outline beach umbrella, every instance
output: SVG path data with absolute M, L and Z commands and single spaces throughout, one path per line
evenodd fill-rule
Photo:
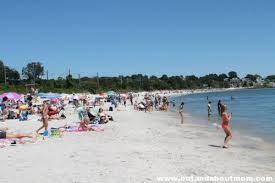
M 59 98 L 51 98 L 50 100 L 51 102 L 55 102 L 55 103 L 59 102 Z
M 107 94 L 109 96 L 113 96 L 117 94 L 113 91 L 108 91 Z
M 1 96 L 0 94 L 0 98 L 3 99 L 5 97 L 6 97 L 10 100 L 18 100 L 22 99 L 21 95 L 17 93 L 13 92 L 9 92 L 5 93 L 4 92 Z

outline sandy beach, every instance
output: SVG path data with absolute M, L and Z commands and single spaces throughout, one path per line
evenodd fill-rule
M 179 124 L 179 119 L 175 114 L 163 112 L 146 113 L 135 111 L 128 105 L 126 111 L 116 112 L 108 112 L 114 116 L 115 121 L 104 125 L 104 132 L 96 132 L 66 133 L 62 138 L 48 138 L 44 140 L 39 140 L 34 144 L 30 144 L 11 146 L 0 149 L 1 153 L 0 160 L 2 164 L 0 182 L 13 182 L 11 183 L 34 182 L 84 183 L 93 182 L 157 182 L 157 177 L 170 176 L 255 176 L 274 176 L 275 170 L 274 166 L 275 158 L 273 149 L 260 144 L 255 145 L 251 142 L 244 143 L 242 139 L 237 136 L 233 139 L 231 148 L 227 149 L 223 149 L 219 147 L 222 143 L 224 135 L 222 131 L 210 126 L 204 125 L 200 125 L 193 121 L 191 117 L 185 116 L 185 120 L 183 125 Z M 37 117 L 32 116 L 30 120 L 25 122 L 20 122 L 17 120 L 10 120 L 0 125 L 7 126 L 11 129 L 27 132 L 33 131 L 41 125 L 41 122 L 37 121 Z M 74 122 L 78 121 L 77 114 L 69 111 L 68 119 L 62 120 L 54 120 L 50 121 L 50 127 L 57 127 L 63 125 L 67 122 Z
M 97 1 L 20 0 L 16 1 L 1 1 L 0 21 L 2 27 L 0 31 L 1 42 L 0 49 L 0 183 L 159 183 L 164 182 L 233 183 L 244 182 L 266 183 L 275 182 L 275 20 L 275 1 L 245 0 L 234 1 L 210 0 L 192 0 L 162 1 L 154 0 L 124 1 Z

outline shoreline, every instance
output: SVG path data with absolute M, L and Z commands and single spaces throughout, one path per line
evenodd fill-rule
M 261 137 L 256 137 L 248 133 L 244 133 L 238 130 L 232 129 L 233 137 L 232 141 L 236 140 L 238 140 L 234 143 L 239 145 L 237 146 L 244 146 L 244 148 L 252 149 L 250 148 L 252 148 L 264 150 L 269 150 L 274 153 L 275 151 L 275 144 L 269 141 L 268 141 Z M 220 133 L 224 136 L 224 133 L 222 129 L 217 127 L 216 125 L 220 125 L 219 123 L 217 124 L 212 123 L 200 117 L 194 115 L 190 113 L 184 112 L 185 119 L 186 119 L 188 123 L 191 122 L 192 124 L 206 128 L 209 132 L 216 133 L 216 132 Z M 180 117 L 176 111 L 170 111 L 167 113 L 177 120 L 180 121 Z M 222 143 L 222 138 L 221 141 Z
M 275 142 L 268 138 L 269 137 L 259 136 L 254 136 L 252 132 L 246 131 L 241 130 L 243 129 L 233 129 L 233 133 L 234 133 L 237 135 L 238 139 L 244 138 L 247 140 L 241 140 L 244 141 L 249 140 L 250 142 L 254 144 L 254 146 L 258 146 L 259 143 L 264 144 L 264 147 L 270 149 L 275 152 L 275 146 L 274 148 Z M 217 121 L 217 123 L 209 122 L 206 117 L 199 116 L 195 114 L 187 113 L 185 111 L 185 115 L 186 114 L 195 121 L 196 121 L 198 125 L 202 125 L 207 126 L 210 128 L 214 128 L 215 125 L 220 125 L 220 121 Z M 200 94 L 222 92 L 234 91 L 243 90 L 248 90 L 253 89 L 257 90 L 258 89 L 263 89 L 261 88 L 231 88 L 233 89 L 221 90 L 216 90 L 198 91 L 195 93 L 190 93 L 179 95 L 173 95 L 169 96 L 173 98 L 175 97 L 178 97 L 196 94 Z M 171 110 L 170 110 L 173 114 L 174 112 L 176 117 L 177 115 L 177 105 L 175 109 L 175 111 Z M 245 144 L 243 141 L 242 144 Z

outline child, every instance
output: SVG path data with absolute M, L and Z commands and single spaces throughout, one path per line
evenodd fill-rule
M 229 140 L 232 138 L 232 134 L 229 124 L 230 119 L 231 121 L 231 114 L 230 116 L 227 112 L 227 107 L 225 105 L 221 105 L 221 110 L 222 124 L 222 128 L 223 128 L 226 135 L 225 139 L 224 140 L 224 144 L 223 148 L 228 148 L 228 144 Z
M 89 119 L 87 117 L 83 117 L 85 118 L 80 122 L 78 129 L 79 130 L 85 131 L 89 131 L 90 129 L 88 125 L 89 125 Z

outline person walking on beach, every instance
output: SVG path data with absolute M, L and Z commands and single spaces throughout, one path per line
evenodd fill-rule
M 224 144 L 223 148 L 228 148 L 228 143 L 231 138 L 232 140 L 232 134 L 229 124 L 230 119 L 231 121 L 231 115 L 227 113 L 227 109 L 226 105 L 221 105 L 221 113 L 222 121 L 221 125 L 226 135 L 226 136 L 224 140 Z
M 181 124 L 183 124 L 183 115 L 184 109 L 183 111 L 184 107 L 184 102 L 182 102 L 179 108 L 179 112 L 181 119 Z
M 131 104 L 132 106 L 133 104 L 133 95 L 134 94 L 130 93 L 129 97 Z
M 42 130 L 44 127 L 45 129 L 46 134 L 47 132 L 48 127 L 48 123 L 49 115 L 48 117 L 49 107 L 47 101 L 45 101 L 43 102 L 42 115 L 42 119 L 43 125 L 36 131 L 37 135 L 41 129 Z
M 157 98 L 158 100 L 158 106 L 162 105 L 161 104 L 161 96 L 159 94 Z
M 219 100 L 217 105 L 218 109 L 218 113 L 220 117 L 221 115 L 221 104 L 222 106 L 221 100 Z

